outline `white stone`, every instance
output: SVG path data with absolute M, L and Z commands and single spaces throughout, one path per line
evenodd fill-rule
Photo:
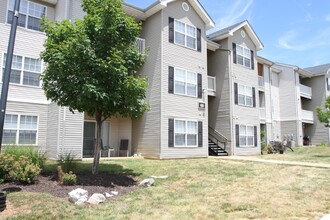
M 80 188 L 76 188 L 78 189 L 73 190 L 67 194 L 69 194 L 69 201 L 75 204 L 80 205 L 87 201 L 88 197 L 88 191 L 85 190 Z
M 151 176 L 152 178 L 157 179 L 167 179 L 169 177 L 167 176 Z
M 144 179 L 144 180 L 140 182 L 139 186 L 148 187 L 152 186 L 154 184 L 155 180 L 151 178 L 147 178 L 149 179 Z
M 111 191 L 111 194 L 116 195 L 118 195 L 118 192 L 116 191 Z
M 99 193 L 95 193 L 88 199 L 87 203 L 91 204 L 96 205 L 105 201 L 106 199 L 104 195 Z
M 109 198 L 115 196 L 111 194 L 106 192 L 105 195 L 106 198 Z

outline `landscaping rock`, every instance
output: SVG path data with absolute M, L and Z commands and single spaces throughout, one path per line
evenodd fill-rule
M 80 205 L 87 201 L 88 197 L 88 191 L 85 190 L 80 188 L 78 188 L 68 193 L 69 195 L 69 201 L 75 204 Z
M 152 186 L 154 184 L 155 180 L 151 178 L 147 178 L 149 179 L 145 179 L 141 182 L 140 182 L 139 186 L 148 187 Z
M 106 199 L 104 195 L 103 194 L 95 193 L 88 199 L 87 203 L 91 204 L 96 205 L 105 201 Z
M 109 198 L 114 196 L 114 195 L 106 192 L 105 195 L 106 198 Z
M 118 195 L 118 192 L 116 191 L 111 191 L 111 194 L 116 195 Z
M 169 177 L 167 176 L 151 176 L 152 178 L 157 179 L 167 179 Z

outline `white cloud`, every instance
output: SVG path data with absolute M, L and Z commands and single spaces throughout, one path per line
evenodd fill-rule
M 330 44 L 329 40 L 330 36 L 330 28 L 319 31 L 315 32 L 317 33 L 310 34 L 312 33 L 307 34 L 302 32 L 298 32 L 297 30 L 291 30 L 285 33 L 280 37 L 278 39 L 278 46 L 281 48 L 289 50 L 302 51 L 313 49 L 323 46 L 329 46 Z
M 219 24 L 219 28 L 224 28 L 239 22 L 243 20 L 242 16 L 243 17 L 248 11 L 248 10 L 252 4 L 253 4 L 254 0 L 236 0 L 225 16 L 218 19 L 216 19 L 217 23 Z M 247 19 L 249 20 L 251 14 L 250 12 L 248 16 L 244 18 L 244 20 Z

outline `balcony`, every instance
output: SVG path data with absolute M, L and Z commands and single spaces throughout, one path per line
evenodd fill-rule
M 264 77 L 262 76 L 258 76 L 258 82 L 259 90 L 264 91 Z
M 312 99 L 312 88 L 304 85 L 300 84 L 300 96 L 310 99 Z
M 212 96 L 216 96 L 216 77 L 208 76 L 208 95 Z
M 139 50 L 141 53 L 145 53 L 145 39 L 140 38 L 136 38 L 136 45 Z
M 260 107 L 259 110 L 260 114 L 259 112 L 259 116 L 260 122 L 266 122 L 266 112 L 264 107 Z
M 302 110 L 302 122 L 306 123 L 313 124 L 314 116 L 314 115 L 313 111 Z

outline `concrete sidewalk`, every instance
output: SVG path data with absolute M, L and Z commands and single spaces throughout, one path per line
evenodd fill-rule
M 256 162 L 267 163 L 284 165 L 301 166 L 307 167 L 326 168 L 330 168 L 330 164 L 322 163 L 303 162 L 295 161 L 289 161 L 277 160 L 265 159 L 248 156 L 228 156 L 226 157 L 222 157 L 219 159 L 228 160 L 232 160 L 247 161 Z

